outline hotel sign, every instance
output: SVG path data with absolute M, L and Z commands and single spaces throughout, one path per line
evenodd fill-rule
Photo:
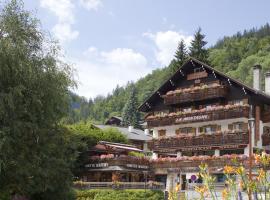
M 92 163 L 90 164 L 86 164 L 85 167 L 88 168 L 104 168 L 109 166 L 109 164 L 107 163 Z
M 197 116 L 193 116 L 185 117 L 177 118 L 175 119 L 175 123 L 179 123 L 193 121 L 197 121 L 206 120 L 210 119 L 210 116 L 208 115 L 195 115 Z
M 126 164 L 126 167 L 130 168 L 141 169 L 147 169 L 150 167 L 145 165 L 129 164 Z

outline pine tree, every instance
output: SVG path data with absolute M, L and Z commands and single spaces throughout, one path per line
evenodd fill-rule
M 186 60 L 188 56 L 186 55 L 188 55 L 187 52 L 186 46 L 183 39 L 179 42 L 178 47 L 174 56 L 175 56 L 175 58 L 179 66 L 182 66 Z
M 183 39 L 179 42 L 179 43 L 176 51 L 174 57 L 176 58 L 172 60 L 169 66 L 170 70 L 170 73 L 173 74 L 182 66 L 187 59 L 188 55 L 187 53 L 186 46 Z
M 137 109 L 138 107 L 138 103 L 137 92 L 135 87 L 133 83 L 131 86 L 130 94 L 128 99 L 123 109 L 122 118 L 123 118 L 122 125 L 125 126 L 134 126 L 132 127 L 138 128 L 139 126 L 139 120 L 140 118 L 139 113 Z
M 206 36 L 201 33 L 201 28 L 200 28 L 195 32 L 194 37 L 193 41 L 192 39 L 191 45 L 189 49 L 190 50 L 189 55 L 190 56 L 195 58 L 203 62 L 208 63 L 208 52 L 205 46 L 207 43 L 204 39 L 205 37 Z

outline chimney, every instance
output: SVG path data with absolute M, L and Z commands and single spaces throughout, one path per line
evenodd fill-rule
M 265 73 L 265 94 L 266 92 L 269 96 L 270 94 L 270 71 L 269 71 Z
M 257 90 L 261 90 L 261 72 L 262 68 L 261 65 L 255 65 L 253 68 L 253 88 Z
M 131 132 L 133 131 L 134 127 L 132 126 L 128 126 L 128 131 Z

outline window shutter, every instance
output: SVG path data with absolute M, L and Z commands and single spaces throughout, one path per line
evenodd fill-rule
M 196 128 L 193 127 L 192 129 L 192 133 L 196 134 Z
M 248 99 L 243 99 L 243 104 L 248 104 Z
M 221 131 L 221 125 L 217 125 L 217 131 Z
M 243 131 L 247 131 L 248 129 L 248 123 L 243 123 L 242 127 L 243 125 Z
M 175 135 L 179 135 L 180 134 L 180 130 L 178 129 L 175 130 Z
M 200 134 L 201 133 L 205 132 L 205 127 L 200 127 L 199 130 Z
M 228 124 L 228 128 L 229 130 L 233 130 L 233 124 Z

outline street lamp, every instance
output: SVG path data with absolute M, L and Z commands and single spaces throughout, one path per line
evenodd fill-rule
M 252 117 L 253 118 L 249 118 L 248 121 L 249 126 L 248 130 L 249 134 L 249 179 L 251 182 L 252 178 L 252 157 L 253 153 L 252 138 L 252 130 L 254 126 L 254 121 L 256 120 Z M 250 200 L 252 199 L 252 195 L 250 189 L 249 191 L 249 195 L 248 193 L 249 199 Z

